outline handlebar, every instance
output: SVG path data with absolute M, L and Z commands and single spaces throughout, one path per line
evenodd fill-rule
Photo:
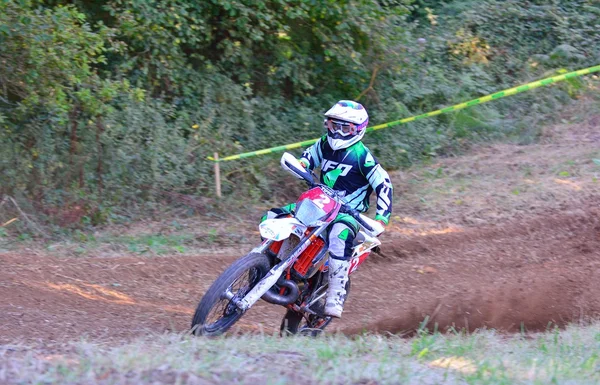
M 297 177 L 304 180 L 311 189 L 318 186 L 325 190 L 327 194 L 339 201 L 341 201 L 342 196 L 330 187 L 314 182 L 314 176 L 311 170 L 306 168 L 292 155 L 288 153 L 283 153 L 281 160 L 281 164 L 284 169 L 290 172 Z M 372 232 L 375 231 L 371 226 L 362 219 L 358 211 L 343 204 L 339 212 L 348 214 L 351 216 L 361 225 L 367 230 Z
M 345 213 L 351 216 L 360 223 L 363 227 L 369 231 L 374 231 L 374 229 L 363 220 L 360 215 L 360 212 L 355 209 L 353 209 L 343 204 L 340 210 L 341 213 Z

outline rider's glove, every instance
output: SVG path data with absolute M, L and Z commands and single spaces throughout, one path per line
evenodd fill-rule
M 303 158 L 299 158 L 298 160 L 300 164 L 301 164 L 304 169 L 308 169 L 309 164 L 308 160 L 307 160 Z

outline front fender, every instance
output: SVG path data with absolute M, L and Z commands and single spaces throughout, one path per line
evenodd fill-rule
M 295 218 L 291 217 L 287 217 L 285 218 L 275 218 L 266 220 L 259 225 L 259 230 L 262 237 L 274 241 L 280 241 L 288 238 L 293 233 L 297 235 L 301 238 L 304 234 L 307 228 L 305 225 Z

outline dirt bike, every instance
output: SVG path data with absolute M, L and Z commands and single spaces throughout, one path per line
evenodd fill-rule
M 312 174 L 291 154 L 284 153 L 280 162 L 282 167 L 296 177 L 307 182 L 310 188 L 299 197 L 293 214 L 266 220 L 259 225 L 260 235 L 265 240 L 248 254 L 233 263 L 212 284 L 197 306 L 192 322 L 192 332 L 197 335 L 213 336 L 222 334 L 230 328 L 261 298 L 269 303 L 283 306 L 288 309 L 281 323 L 281 334 L 319 334 L 333 319 L 323 313 L 328 284 L 328 244 L 326 230 L 339 213 L 347 213 L 357 220 L 362 229 L 356 237 L 349 271 L 351 275 L 381 243 L 377 238 L 385 229 L 382 225 L 344 204 L 342 194 L 325 185 L 314 183 Z M 350 289 L 348 280 L 346 291 Z

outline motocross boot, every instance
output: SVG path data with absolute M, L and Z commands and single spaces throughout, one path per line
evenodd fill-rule
M 348 281 L 348 277 L 350 261 L 340 259 L 336 259 L 332 254 L 328 261 L 328 279 L 329 277 L 328 289 L 324 313 L 329 316 L 337 318 L 341 318 L 344 304 L 346 297 L 346 285 Z

